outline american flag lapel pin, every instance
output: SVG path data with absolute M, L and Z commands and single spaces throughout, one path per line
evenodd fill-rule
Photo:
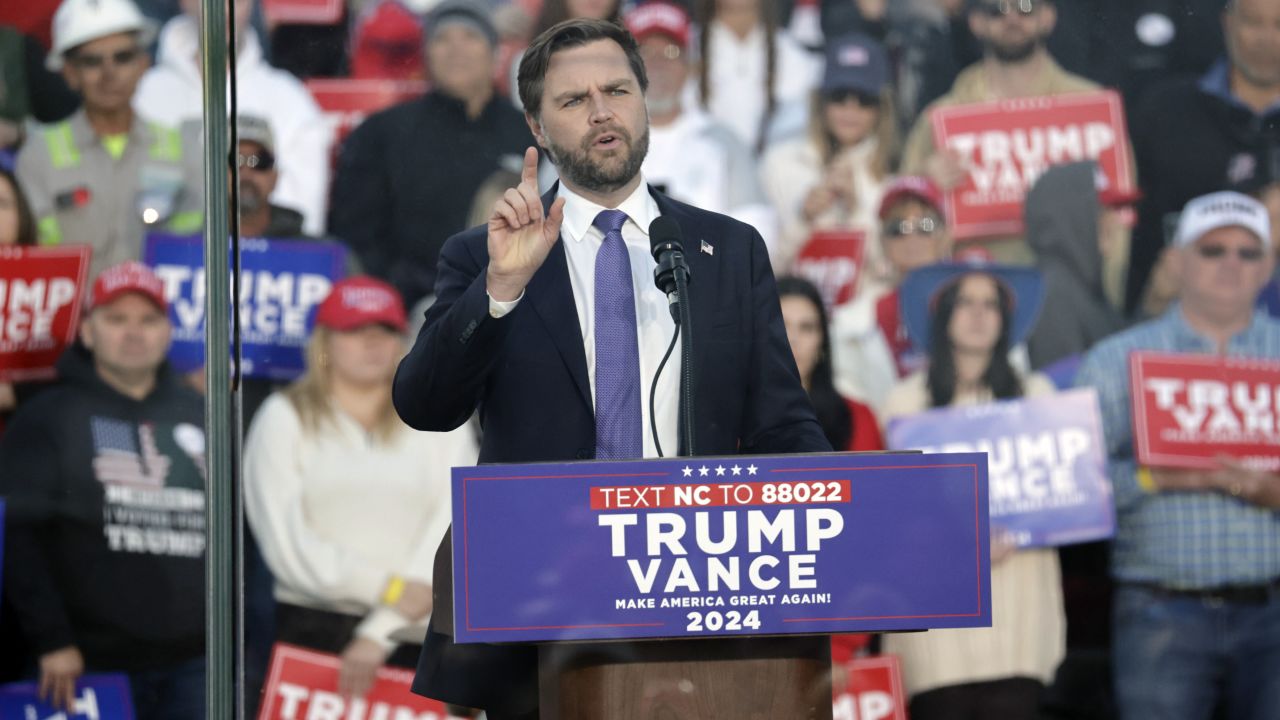
M 714 247 L 709 243 L 705 240 L 700 240 L 700 251 L 708 255 L 714 255 Z

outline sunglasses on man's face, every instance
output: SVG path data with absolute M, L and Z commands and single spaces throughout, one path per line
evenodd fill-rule
M 860 106 L 864 108 L 874 108 L 879 106 L 880 102 L 880 98 L 876 95 L 855 90 L 849 89 L 829 91 L 825 95 L 826 100 L 829 104 L 838 105 L 844 104 L 850 101 L 856 102 Z
M 913 235 L 931 237 L 937 233 L 940 229 L 939 223 L 934 218 L 925 216 L 916 220 L 904 219 L 897 221 L 889 221 L 882 229 L 882 235 L 887 238 L 899 238 Z
M 79 69 L 98 69 L 109 63 L 117 67 L 129 65 L 138 60 L 142 53 L 141 48 L 135 47 L 128 49 L 121 50 L 108 54 L 89 54 L 81 52 L 74 53 L 70 59 Z
M 1016 14 L 1024 16 L 1028 16 L 1034 13 L 1037 7 L 1037 0 L 999 0 L 999 1 L 982 3 L 981 10 L 988 16 L 994 18 Z
M 272 170 L 275 166 L 275 160 L 274 155 L 266 151 L 250 154 L 236 154 L 233 159 L 238 168 L 265 172 Z
M 1196 245 L 1196 252 L 1202 258 L 1209 260 L 1222 259 L 1228 255 L 1228 248 L 1223 245 L 1216 244 Z M 1243 262 L 1260 262 L 1264 256 L 1264 250 L 1259 247 L 1236 247 L 1235 252 L 1236 257 Z

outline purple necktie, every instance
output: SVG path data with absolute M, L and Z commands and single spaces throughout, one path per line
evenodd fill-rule
M 593 223 L 605 236 L 596 257 L 594 294 L 596 459 L 636 459 L 642 457 L 642 439 L 639 358 L 634 290 L 628 254 L 621 230 L 628 216 L 620 210 L 604 210 L 597 215 Z

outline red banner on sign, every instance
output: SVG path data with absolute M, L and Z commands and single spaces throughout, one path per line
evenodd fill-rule
M 306 87 L 335 129 L 335 151 L 340 148 L 347 135 L 369 115 L 398 103 L 424 95 L 428 87 L 426 81 L 365 79 L 313 79 L 306 81 Z
M 902 685 L 898 658 L 891 654 L 871 657 L 857 658 L 835 665 L 833 675 L 833 720 L 906 720 L 906 703 Z
M 344 4 L 343 0 L 263 0 L 262 10 L 270 25 L 283 24 L 307 24 L 328 25 L 337 23 L 341 18 Z
M 1199 355 L 1181 355 L 1140 352 L 1131 355 L 1130 365 L 1133 399 L 1134 443 L 1139 464 L 1152 467 L 1209 468 L 1218 467 L 1217 455 L 1231 456 L 1258 470 L 1280 471 L 1280 432 L 1276 426 L 1280 415 L 1280 362 Z
M 951 106 L 937 109 L 932 116 L 935 145 L 955 152 L 969 172 L 966 180 L 948 193 L 947 218 L 954 237 L 961 240 L 1023 233 L 1024 194 L 1050 165 L 1095 159 L 1116 192 L 1127 193 L 1133 189 L 1129 147 L 1122 101 L 1117 92 L 1106 91 Z
M 61 352 L 75 339 L 91 252 L 90 246 L 69 246 L 53 248 L 0 246 L 0 382 L 46 380 L 55 377 L 54 365 Z
M 815 284 L 821 292 L 828 311 L 839 305 L 847 302 L 853 298 L 862 269 L 865 252 L 865 234 L 859 231 L 847 230 L 833 231 L 816 231 L 797 256 L 793 264 L 793 272 Z
M 413 673 L 407 670 L 385 667 L 378 670 L 374 686 L 364 698 L 346 698 L 338 693 L 338 677 L 341 661 L 337 656 L 317 652 L 278 642 L 274 647 L 258 720 L 302 720 L 306 718 L 411 718 L 415 720 L 446 720 L 450 717 L 442 703 L 413 694 L 410 689 Z

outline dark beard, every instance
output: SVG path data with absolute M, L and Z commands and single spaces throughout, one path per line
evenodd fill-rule
M 242 181 L 239 186 L 239 211 L 242 216 L 255 214 L 268 204 L 267 199 L 259 192 L 257 187 L 247 182 Z
M 559 173 L 566 181 L 583 189 L 597 193 L 609 193 L 624 187 L 639 173 L 649 147 L 649 131 L 647 123 L 637 142 L 633 143 L 630 134 L 620 128 L 607 131 L 618 136 L 627 154 L 620 165 L 612 169 L 593 162 L 589 155 L 592 146 L 602 133 L 596 133 L 585 139 L 578 150 L 573 151 L 549 141 L 548 154 Z
M 1006 64 L 1014 64 L 1026 61 L 1040 48 L 1043 42 L 1043 38 L 1033 38 L 1017 45 L 1011 46 L 990 42 L 986 43 L 986 48 L 997 61 Z

